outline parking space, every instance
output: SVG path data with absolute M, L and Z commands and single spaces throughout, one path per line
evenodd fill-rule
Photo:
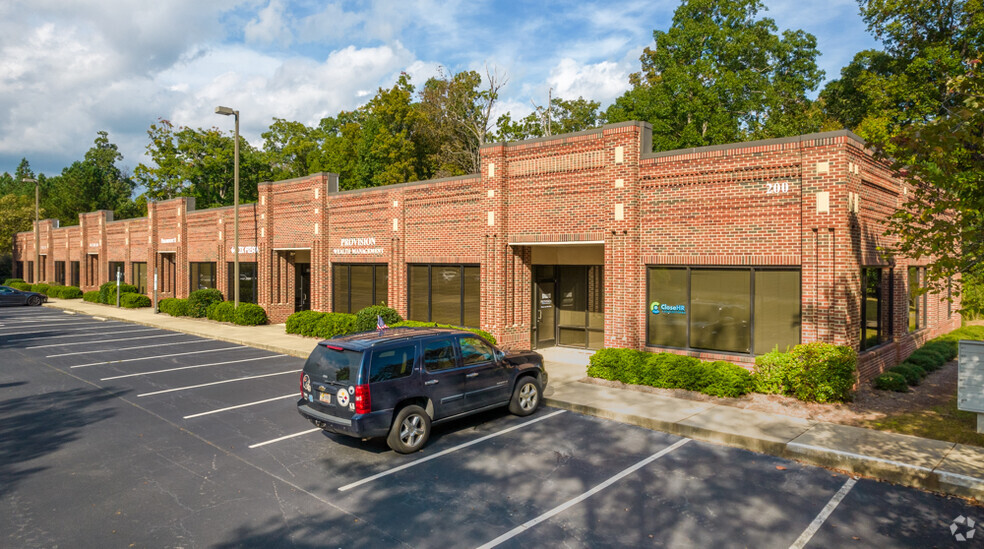
M 437 426 L 424 451 L 410 455 L 395 454 L 381 440 L 361 441 L 322 432 L 297 415 L 298 376 L 304 360 L 258 349 L 122 323 L 75 316 L 47 309 L 0 309 L 0 387 L 4 396 L 0 406 L 0 496 L 8 510 L 0 519 L 7 546 L 84 545 L 219 546 L 327 546 L 514 547 L 533 545 L 583 547 L 634 546 L 753 546 L 758 547 L 947 546 L 954 542 L 948 526 L 957 515 L 984 516 L 967 502 L 866 480 L 857 481 L 828 470 L 546 407 L 525 419 L 495 410 Z M 62 522 L 71 516 L 74 530 Z

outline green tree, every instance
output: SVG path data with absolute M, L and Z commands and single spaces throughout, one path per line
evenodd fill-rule
M 605 123 L 605 115 L 599 112 L 600 103 L 579 97 L 575 100 L 566 100 L 558 97 L 550 100 L 551 109 L 547 109 L 541 106 L 536 106 L 534 112 L 519 120 L 513 121 L 509 112 L 500 116 L 497 122 L 499 140 L 504 141 L 515 141 L 559 134 L 581 131 L 597 127 Z
M 318 152 L 312 154 L 310 168 L 312 172 L 327 172 L 339 174 L 339 187 L 343 190 L 358 188 L 359 182 L 356 177 L 356 172 L 358 164 L 358 150 L 362 137 L 362 129 L 360 121 L 362 116 L 360 111 L 344 111 L 339 113 L 337 117 L 325 117 L 319 123 L 318 132 L 321 139 Z
M 363 109 L 365 115 L 362 121 L 362 137 L 357 147 L 359 161 L 356 170 L 356 175 L 361 187 L 372 187 L 419 180 L 430 176 L 423 161 L 426 154 L 419 139 L 423 117 L 412 101 L 414 88 L 410 81 L 410 76 L 404 73 L 400 75 L 395 85 L 387 90 L 380 88 L 375 96 Z
M 641 71 L 630 76 L 632 88 L 610 106 L 606 113 L 607 121 L 646 120 L 653 124 L 653 143 L 656 150 L 726 143 L 758 138 L 780 137 L 817 130 L 823 122 L 806 97 L 806 93 L 816 89 L 824 74 L 816 65 L 816 37 L 802 31 L 784 31 L 780 37 L 773 19 L 756 17 L 765 6 L 758 0 L 686 0 L 676 11 L 669 31 L 654 30 L 655 48 L 646 48 L 641 58 Z
M 35 212 L 33 198 L 14 194 L 8 194 L 0 197 L 0 253 L 7 253 L 12 250 L 13 236 L 19 232 L 32 230 Z M 43 219 L 46 212 L 42 209 L 40 213 Z
M 196 198 L 196 207 L 202 209 L 233 204 L 234 174 L 234 136 L 224 134 L 217 128 L 204 129 L 184 127 L 176 128 L 168 121 L 162 119 L 156 124 L 152 124 L 148 132 L 150 139 L 147 150 L 155 165 L 151 167 L 140 163 L 135 170 L 135 177 L 146 189 L 146 199 L 162 200 L 184 196 Z M 271 179 L 271 169 L 263 153 L 257 150 L 240 136 L 240 202 L 256 201 L 258 194 L 257 183 Z
M 879 154 L 913 185 L 906 205 L 891 217 L 889 231 L 898 237 L 898 244 L 892 251 L 910 257 L 932 259 L 926 273 L 936 291 L 945 291 L 949 279 L 959 273 L 976 282 L 984 278 L 984 76 L 979 58 L 967 63 L 968 72 L 950 80 L 942 102 L 945 106 L 941 115 L 924 122 L 909 124 L 879 148 Z
M 116 145 L 110 142 L 107 131 L 99 131 L 93 145 L 87 152 L 83 160 L 74 162 L 71 166 L 64 168 L 60 175 L 50 178 L 39 177 L 39 184 L 42 189 L 42 201 L 50 215 L 58 219 L 62 225 L 73 225 L 78 223 L 78 214 L 102 209 L 113 210 L 115 218 L 121 219 L 140 215 L 140 211 L 135 207 L 132 197 L 135 184 L 131 177 L 116 164 L 124 158 Z
M 821 94 L 829 114 L 869 141 L 885 143 L 908 125 L 927 122 L 943 114 L 954 98 L 947 90 L 948 82 L 965 71 L 964 60 L 980 58 L 984 35 L 984 13 L 980 0 L 859 0 L 860 10 L 870 32 L 883 43 L 884 51 L 868 50 L 858 53 L 850 64 L 841 71 L 841 78 L 828 83 Z
M 310 128 L 301 123 L 278 118 L 275 118 L 267 131 L 261 134 L 264 140 L 264 155 L 272 173 L 272 179 L 276 181 L 309 175 L 313 173 L 312 164 L 316 162 L 323 134 L 318 128 Z

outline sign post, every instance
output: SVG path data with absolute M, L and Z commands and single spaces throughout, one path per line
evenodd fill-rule
M 118 309 L 120 306 L 120 287 L 122 271 L 119 267 L 116 274 L 116 305 Z
M 154 314 L 158 314 L 158 276 L 157 272 L 154 273 L 153 290 L 153 308 Z

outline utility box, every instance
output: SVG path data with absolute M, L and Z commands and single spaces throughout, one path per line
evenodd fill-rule
M 984 342 L 960 340 L 958 346 L 958 409 L 977 413 L 977 432 L 984 433 Z

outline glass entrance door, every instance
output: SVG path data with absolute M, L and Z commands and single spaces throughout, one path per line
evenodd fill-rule
M 302 311 L 310 309 L 310 263 L 295 263 L 295 312 Z
M 538 280 L 535 285 L 534 307 L 535 311 L 535 348 L 542 348 L 554 346 L 556 342 L 556 309 L 554 303 L 554 298 L 556 282 L 552 280 Z

